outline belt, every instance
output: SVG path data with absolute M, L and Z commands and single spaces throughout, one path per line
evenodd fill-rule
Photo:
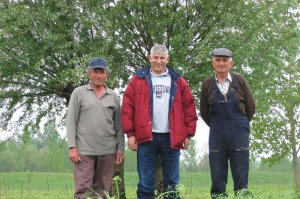
M 164 135 L 169 134 L 169 132 L 153 132 L 153 134 Z

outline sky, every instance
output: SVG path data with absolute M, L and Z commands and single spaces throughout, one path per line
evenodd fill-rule
M 194 139 L 196 140 L 197 144 L 197 149 L 199 154 L 197 155 L 201 156 L 208 152 L 208 142 L 209 132 L 209 128 L 201 118 L 199 116 L 197 123 L 196 133 Z

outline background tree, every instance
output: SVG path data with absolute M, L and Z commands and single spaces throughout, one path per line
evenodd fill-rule
M 42 133 L 37 133 L 31 132 L 25 143 L 21 138 L 10 138 L 9 140 L 0 142 L 0 172 L 25 172 L 29 171 L 38 172 L 66 172 L 71 170 L 73 166 L 67 159 L 68 154 L 67 151 L 67 144 L 65 140 L 59 136 L 54 124 L 51 123 L 46 125 Z M 35 136 L 39 134 L 39 136 Z
M 16 170 L 17 165 L 18 167 L 16 160 L 18 160 L 18 155 L 17 144 L 15 140 L 13 139 L 9 139 L 7 142 L 3 143 L 1 143 L 0 148 L 1 151 L 0 162 L 4 164 L 0 164 L 0 171 L 5 172 L 10 172 Z M 5 165 L 4 163 L 5 161 Z
M 279 72 L 276 77 L 282 77 L 286 78 L 281 69 L 285 63 L 281 60 L 288 60 L 288 65 L 294 67 L 295 71 L 299 71 L 299 63 L 296 56 L 299 51 L 299 5 L 297 0 L 267 1 L 219 1 L 203 0 L 199 1 L 163 0 L 148 1 L 144 0 L 110 1 L 100 0 L 96 1 L 42 0 L 24 0 L 16 1 L 2 0 L 0 4 L 0 103 L 1 110 L 0 121 L 0 127 L 9 130 L 15 129 L 22 130 L 25 134 L 37 128 L 43 118 L 54 122 L 58 125 L 64 125 L 65 112 L 70 95 L 74 88 L 87 82 L 85 71 L 88 60 L 94 56 L 102 56 L 108 59 L 112 70 L 109 83 L 110 87 L 122 90 L 135 70 L 135 66 L 143 66 L 148 64 L 147 57 L 150 48 L 156 43 L 165 43 L 170 50 L 172 66 L 186 77 L 198 101 L 201 81 L 212 73 L 209 54 L 215 47 L 226 47 L 232 49 L 235 53 L 235 64 L 234 71 L 242 74 L 248 79 L 258 103 L 258 113 L 253 124 L 255 130 L 253 146 L 255 150 L 259 151 L 260 146 L 264 147 L 264 142 L 255 142 L 255 138 L 264 137 L 269 131 L 270 122 L 274 116 L 265 105 L 281 92 L 283 88 L 272 92 L 274 87 L 282 82 L 275 78 L 274 71 Z M 275 106 L 294 113 L 293 116 L 286 114 L 291 125 L 289 131 L 293 136 L 285 137 L 292 145 L 299 144 L 298 137 L 299 128 L 294 128 L 299 126 L 298 113 L 294 108 L 283 108 L 282 101 L 278 101 Z M 299 76 L 292 74 L 289 82 L 299 84 Z M 299 87 L 290 86 L 293 96 L 299 96 Z M 271 153 L 278 154 L 278 148 L 274 147 Z M 291 147 L 292 151 L 298 152 L 298 147 Z M 297 110 L 297 105 L 300 101 L 294 101 Z
M 1 71 L 0 75 L 1 79 L 0 88 L 0 106 L 3 107 L 0 118 L 0 126 L 5 129 L 10 130 L 23 128 L 24 137 L 26 138 L 30 132 L 35 132 L 43 118 L 61 125 L 65 122 L 66 105 L 74 88 L 88 82 L 85 73 L 88 60 L 94 56 L 104 56 L 111 64 L 110 57 L 119 55 L 115 52 L 116 44 L 108 38 L 103 25 L 108 23 L 102 13 L 106 13 L 106 7 L 110 4 L 105 1 L 94 1 L 86 2 L 63 0 L 65 1 L 56 0 L 42 1 L 44 0 L 30 1 L 21 1 L 16 2 L 12 1 L 1 1 L 0 5 L 1 13 L 0 20 L 2 24 L 0 26 L 0 63 Z M 109 83 L 111 87 L 117 88 L 115 79 L 121 79 L 114 68 L 119 65 L 115 61 L 111 66 L 112 72 Z M 11 123 L 13 116 L 16 111 L 18 112 L 17 118 Z
M 193 138 L 192 140 L 191 138 L 190 143 L 188 150 L 183 151 L 183 157 L 184 159 L 183 164 L 187 172 L 196 172 L 198 170 L 199 158 L 197 155 L 196 141 Z
M 64 116 L 66 108 L 70 95 L 74 88 L 87 82 L 85 71 L 87 65 L 88 59 L 94 56 L 99 55 L 109 58 L 114 54 L 114 43 L 112 43 L 105 37 L 103 27 L 104 22 L 98 13 L 105 13 L 101 5 L 95 6 L 92 4 L 81 4 L 80 1 L 60 1 L 56 0 L 44 1 L 39 0 L 37 1 L 2 1 L 0 5 L 1 13 L 0 38 L 1 58 L 0 62 L 1 68 L 1 102 L 2 111 L 0 122 L 2 128 L 7 128 L 13 113 L 18 110 L 19 116 L 13 124 L 13 126 L 18 127 L 23 126 L 24 130 L 35 127 L 39 124 L 42 118 L 46 117 L 50 120 L 54 120 L 58 123 L 65 123 L 62 119 L 56 116 Z M 112 73 L 111 78 L 117 76 L 112 63 Z
M 292 159 L 295 179 L 296 190 L 300 191 L 300 182 L 298 158 L 300 147 L 299 137 L 300 137 L 300 84 L 299 53 L 300 39 L 299 28 L 282 30 L 282 34 L 290 35 L 290 37 L 287 43 L 286 49 L 281 51 L 277 63 L 270 64 L 267 68 L 264 69 L 264 74 L 259 77 L 260 82 L 256 86 L 262 88 L 256 90 L 260 95 L 257 96 L 258 110 L 253 125 L 254 128 L 252 145 L 256 150 L 254 155 L 265 154 L 265 161 L 271 165 L 279 162 L 288 157 Z M 288 19 L 285 23 L 291 23 Z M 294 47 L 295 43 L 297 47 Z
M 272 166 L 267 162 L 264 161 L 264 160 L 260 162 L 254 161 L 250 163 L 257 164 L 256 167 L 253 168 L 253 170 L 266 171 L 270 170 L 271 169 L 273 171 L 280 171 L 284 172 L 288 170 L 292 170 L 293 168 L 293 162 L 288 158 L 284 158 L 280 161 L 277 161 L 275 165 L 274 163 Z
M 65 140 L 61 138 L 55 127 L 53 123 L 50 123 L 45 126 L 43 134 L 45 136 L 40 136 L 44 139 L 35 139 L 40 143 L 44 143 L 41 149 L 42 152 L 40 157 L 42 161 L 41 162 L 40 168 L 47 168 L 44 170 L 48 171 L 57 172 L 65 172 L 69 170 L 70 169 L 67 169 L 70 164 L 71 165 L 67 158 L 68 152 L 67 144 Z
M 201 158 L 199 162 L 199 170 L 204 172 L 208 172 L 210 171 L 209 162 L 209 154 L 206 152 Z

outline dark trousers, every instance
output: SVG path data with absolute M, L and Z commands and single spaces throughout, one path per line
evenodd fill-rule
M 213 197 L 226 192 L 226 188 L 228 176 L 228 161 L 229 159 L 232 176 L 234 183 L 234 191 L 237 191 L 248 188 L 248 182 L 249 160 L 249 150 L 243 150 L 238 149 L 234 150 L 214 151 L 210 151 L 209 156 L 209 160 L 211 172 L 211 178 L 212 182 L 211 193 Z
M 75 164 L 74 176 L 75 180 L 75 190 L 74 199 L 85 199 L 89 197 L 99 198 L 99 196 L 105 197 L 105 193 L 109 194 L 109 189 L 110 191 L 112 181 L 113 173 L 114 169 L 115 155 L 108 155 L 92 156 L 80 155 L 81 159 L 81 162 Z

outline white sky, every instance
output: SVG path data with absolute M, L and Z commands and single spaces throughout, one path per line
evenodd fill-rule
M 208 142 L 209 132 L 209 128 L 201 118 L 199 117 L 198 121 L 197 122 L 197 127 L 195 137 L 195 139 L 197 143 L 198 155 L 201 156 L 208 152 Z

